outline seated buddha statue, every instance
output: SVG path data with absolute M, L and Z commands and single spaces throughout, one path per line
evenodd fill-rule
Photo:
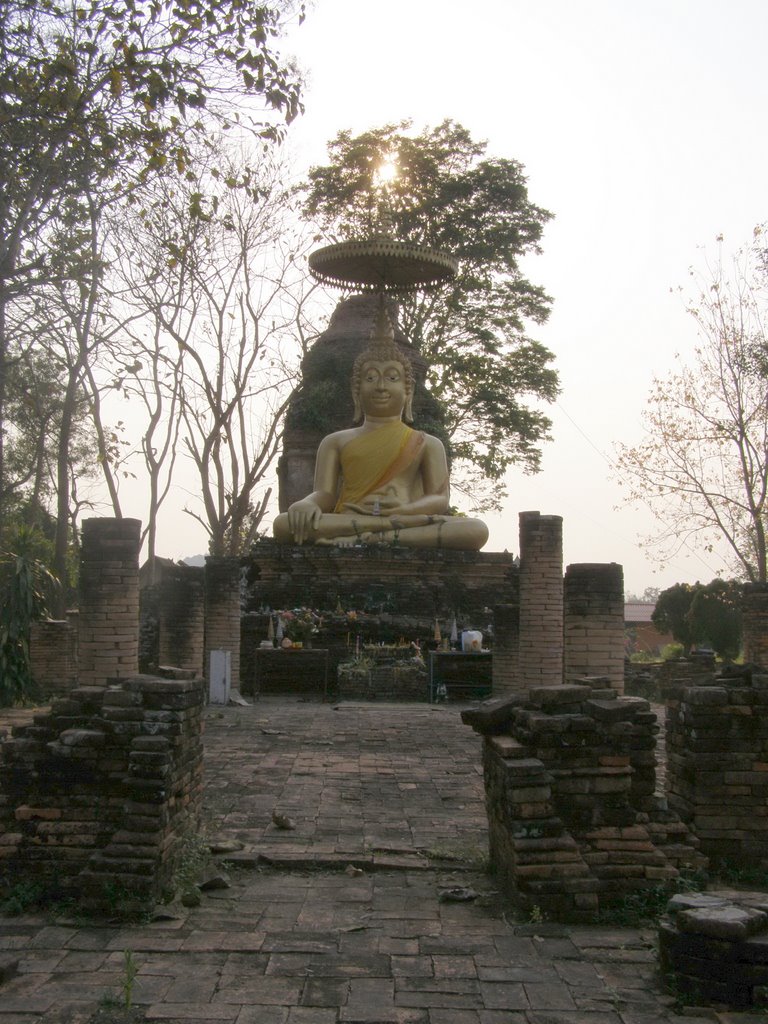
M 352 374 L 352 388 L 357 426 L 330 434 L 321 441 L 316 456 L 314 491 L 279 515 L 272 526 L 276 541 L 288 544 L 330 544 L 344 546 L 374 543 L 459 550 L 479 550 L 487 541 L 488 531 L 483 521 L 449 514 L 449 471 L 444 446 L 438 438 L 411 428 L 414 378 L 410 362 L 395 343 L 391 324 L 382 308 L 369 347 L 356 358 Z

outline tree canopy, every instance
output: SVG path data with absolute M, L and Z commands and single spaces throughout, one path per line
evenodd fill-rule
M 669 633 L 688 650 L 695 645 L 709 644 L 714 652 L 723 658 L 734 659 L 740 651 L 742 634 L 741 587 L 737 582 L 716 578 L 708 584 L 676 584 L 660 592 L 652 617 L 653 624 L 661 631 Z
M 0 256 L 0 516 L 9 487 L 2 443 L 5 427 L 5 369 L 15 355 L 9 306 L 16 301 L 31 302 L 38 287 L 79 281 L 100 272 L 91 229 L 106 204 L 125 197 L 157 170 L 171 165 L 181 176 L 187 172 L 191 139 L 206 136 L 212 124 L 225 128 L 239 122 L 269 141 L 281 134 L 280 120 L 290 121 L 300 109 L 299 78 L 291 64 L 281 60 L 273 45 L 284 18 L 295 10 L 289 0 L 257 5 L 248 0 L 89 0 L 76 4 L 44 0 L 8 0 L 0 6 Z M 50 244 L 55 237 L 66 237 L 66 244 Z
M 652 542 L 669 558 L 688 540 L 709 550 L 724 540 L 731 553 L 734 571 L 751 582 L 767 581 L 768 447 L 768 336 L 765 271 L 760 262 L 759 229 L 757 242 L 737 255 L 730 268 L 720 259 L 703 273 L 691 272 L 699 291 L 687 309 L 698 325 L 699 341 L 689 364 L 679 360 L 679 371 L 655 378 L 644 415 L 645 437 L 637 446 L 618 445 L 618 467 L 631 501 L 647 503 L 662 525 Z
M 380 210 L 372 182 L 373 171 L 387 156 L 396 155 L 399 174 L 388 187 L 393 233 L 398 239 L 446 251 L 459 259 L 460 269 L 456 281 L 439 291 L 403 298 L 400 307 L 400 325 L 409 341 L 429 362 L 428 386 L 443 406 L 454 459 L 464 460 L 482 478 L 498 481 L 513 463 L 532 473 L 540 467 L 540 443 L 549 438 L 550 419 L 540 410 L 541 403 L 553 401 L 559 389 L 551 351 L 527 336 L 527 326 L 545 322 L 552 302 L 541 287 L 530 283 L 521 266 L 522 257 L 538 251 L 543 228 L 552 214 L 530 202 L 523 166 L 515 160 L 485 157 L 486 143 L 473 140 L 467 129 L 449 120 L 415 135 L 410 122 L 386 125 L 355 136 L 343 130 L 328 144 L 329 163 L 311 169 L 304 191 L 304 212 L 319 225 L 329 240 L 368 236 L 377 230 Z

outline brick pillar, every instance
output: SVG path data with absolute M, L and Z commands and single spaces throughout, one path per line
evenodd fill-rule
M 205 562 L 205 633 L 204 674 L 206 681 L 210 682 L 210 652 L 214 650 L 230 651 L 231 660 L 231 689 L 239 690 L 240 648 L 240 563 L 238 558 L 208 556 Z
M 561 684 L 563 680 L 563 593 L 562 516 L 542 516 L 538 511 L 520 512 L 520 601 L 519 674 L 525 688 Z
M 501 604 L 494 607 L 494 620 L 492 674 L 493 696 L 501 696 L 511 694 L 521 687 L 519 668 L 519 639 L 520 611 L 519 604 Z
M 768 669 L 768 584 L 760 583 L 744 584 L 742 600 L 744 662 L 752 663 Z
M 76 628 L 67 620 L 44 620 L 31 623 L 30 633 L 30 660 L 33 679 L 46 695 L 62 695 L 68 693 L 77 686 L 77 639 Z
M 199 676 L 203 676 L 205 617 L 205 601 L 204 570 L 200 567 L 178 565 L 164 569 L 159 591 L 159 665 L 191 669 Z
M 102 518 L 83 521 L 79 587 L 79 684 L 106 687 L 108 678 L 134 676 L 138 670 L 139 602 L 138 558 L 140 546 L 140 520 Z
M 564 587 L 564 677 L 566 684 L 584 676 L 604 676 L 619 695 L 624 693 L 624 649 L 625 643 L 623 577 L 623 567 L 617 563 L 602 564 L 573 564 L 566 568 Z

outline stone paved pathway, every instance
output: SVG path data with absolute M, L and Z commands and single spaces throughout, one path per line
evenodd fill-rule
M 584 1024 L 653 1024 L 684 1020 L 689 1024 L 767 1024 L 765 1015 L 690 1011 L 678 1018 L 656 975 L 652 931 L 552 925 L 519 921 L 478 865 L 486 845 L 478 737 L 460 723 L 458 708 L 417 705 L 325 705 L 272 699 L 243 708 L 209 709 L 206 740 L 206 817 L 208 834 L 244 844 L 230 871 L 232 887 L 206 893 L 197 909 L 173 908 L 173 917 L 137 927 L 96 927 L 34 915 L 0 918 L 0 1024 L 79 1024 L 120 991 L 128 952 L 138 971 L 131 996 L 150 1021 L 183 1024 Z M 479 896 L 468 902 L 444 901 L 441 892 L 471 887 Z M 275 828 L 272 812 L 293 818 L 296 829 Z
M 312 860 L 369 857 L 379 863 L 385 855 L 444 852 L 484 859 L 487 848 L 479 737 L 460 723 L 456 707 L 423 704 L 403 705 L 284 703 L 268 698 L 250 708 L 231 708 L 208 715 L 206 743 L 206 818 L 212 831 L 285 858 L 310 856 Z M 297 829 L 283 832 L 271 823 L 274 809 L 294 820 Z

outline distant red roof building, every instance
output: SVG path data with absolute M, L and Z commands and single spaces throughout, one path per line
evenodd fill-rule
M 674 642 L 672 635 L 660 632 L 651 621 L 652 614 L 655 608 L 655 602 L 626 602 L 624 606 L 624 616 L 626 641 L 625 648 L 627 656 L 636 653 L 644 653 L 659 657 L 661 650 L 667 644 Z

